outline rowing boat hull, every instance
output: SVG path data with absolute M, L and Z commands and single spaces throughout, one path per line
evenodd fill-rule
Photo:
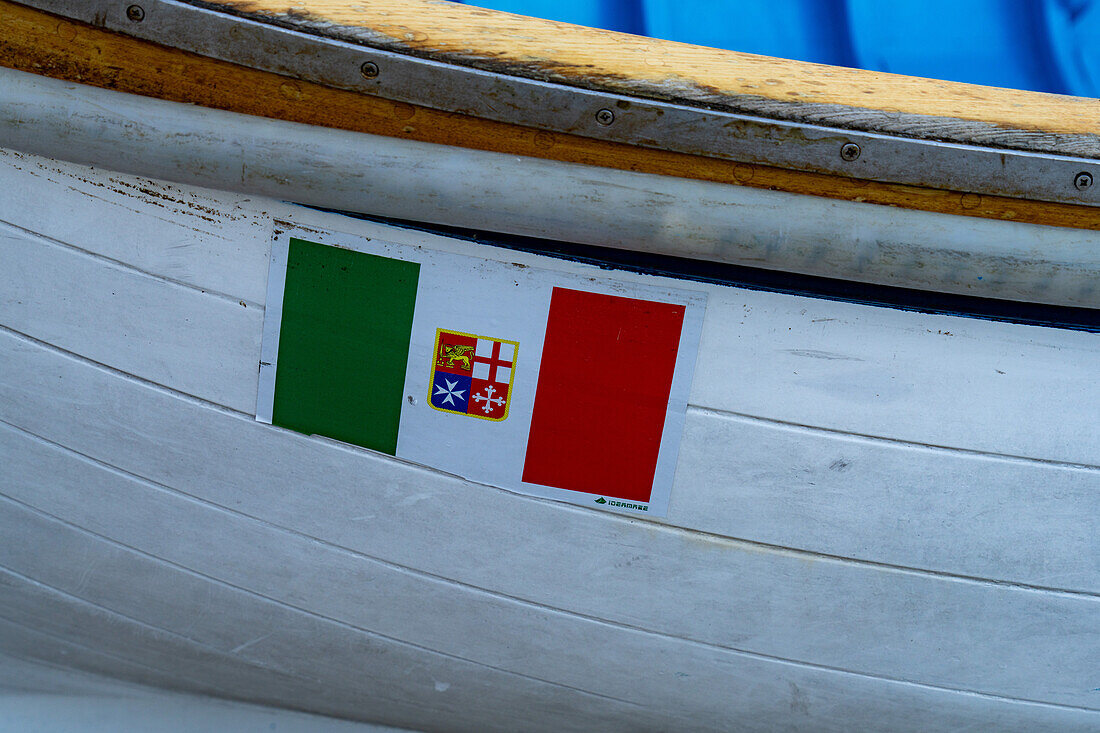
M 44 690 L 68 696 L 59 716 L 89 696 L 136 695 L 135 715 L 178 705 L 215 717 L 215 698 L 263 705 L 281 727 L 323 725 L 276 710 L 323 715 L 333 731 L 350 721 L 424 730 L 1095 730 L 1100 724 L 1095 672 L 1100 654 L 1100 380 L 1100 200 L 1088 172 L 1100 149 L 1090 102 L 801 65 L 558 26 L 446 4 L 378 1 L 362 7 L 311 0 L 318 17 L 284 12 L 277 0 L 120 3 L 0 3 L 0 409 L 0 689 L 29 711 Z M 291 226 L 329 241 L 466 256 L 485 270 L 550 271 L 594 286 L 691 291 L 703 314 L 687 404 L 676 408 L 668 511 L 642 513 L 608 503 L 569 503 L 263 422 L 265 328 L 281 310 L 269 299 L 273 241 Z
M 303 436 L 253 421 L 272 221 L 537 265 L 544 258 L 297 207 L 270 199 L 173 184 L 7 151 L 3 158 L 3 309 L 0 449 L 6 469 L 0 508 L 4 652 L 164 687 L 422 729 L 512 730 L 921 729 L 985 725 L 1001 729 L 1094 728 L 1092 680 L 1098 613 L 1096 440 L 1093 417 L 1100 346 L 1092 334 L 702 284 L 709 301 L 669 515 L 645 520 L 520 496 L 317 437 Z

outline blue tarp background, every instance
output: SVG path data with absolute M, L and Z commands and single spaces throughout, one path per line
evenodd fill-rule
M 661 38 L 766 55 L 972 83 L 1094 97 L 1100 95 L 1100 0 L 475 0 L 466 4 Z

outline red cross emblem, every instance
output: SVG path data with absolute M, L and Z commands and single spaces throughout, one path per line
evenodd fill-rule
M 508 414 L 518 346 L 518 342 L 441 329 L 437 329 L 429 396 L 429 403 L 434 409 L 496 421 L 504 420 Z

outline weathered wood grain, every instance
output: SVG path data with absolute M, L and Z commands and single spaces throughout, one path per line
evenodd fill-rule
M 467 251 L 472 245 L 261 199 L 252 201 L 126 177 L 73 179 L 73 169 L 52 168 L 0 178 L 20 193 L 0 199 L 3 260 L 20 264 L 0 277 L 0 321 L 50 345 L 3 330 L 0 340 L 0 420 L 17 427 L 0 427 L 0 509 L 0 564 L 15 566 L 0 588 L 0 649 L 73 650 L 72 665 L 171 686 L 171 659 L 184 658 L 188 685 L 214 680 L 219 693 L 262 702 L 295 700 L 324 713 L 363 716 L 363 699 L 383 692 L 386 719 L 430 728 L 475 706 L 524 711 L 558 729 L 563 708 L 595 728 L 617 724 L 568 690 L 588 673 L 659 670 L 640 692 L 603 679 L 600 693 L 623 701 L 627 729 L 727 728 L 732 718 L 767 729 L 775 719 L 806 728 L 920 729 L 990 724 L 1003 729 L 1096 727 L 1091 675 L 1097 646 L 1097 566 L 1095 428 L 1078 405 L 1095 400 L 1096 335 L 883 309 L 700 284 L 711 295 L 687 430 L 697 453 L 684 450 L 669 521 L 683 530 L 511 495 L 342 446 L 259 425 L 247 416 L 255 391 L 255 346 L 272 216 L 373 237 Z M 454 706 L 432 707 L 453 674 L 472 681 Z M 474 247 L 482 255 L 537 265 L 539 256 Z M 533 660 L 544 674 L 543 687 L 517 681 Z M 362 667 L 387 636 L 381 655 L 391 667 Z M 53 205 L 60 214 L 41 218 L 49 239 L 27 230 Z M 145 319 L 127 312 L 126 302 L 141 303 Z M 82 226 L 59 212 L 87 212 Z M 522 638 L 491 636 L 504 627 Z
M 53 694 L 81 697 L 136 694 L 148 688 L 62 666 L 55 666 L 46 662 L 32 661 L 21 656 L 0 652 L 0 694 L 9 699 L 21 695 L 33 696 Z
M 884 684 L 858 677 L 832 677 L 829 672 L 796 676 L 797 669 L 784 668 L 777 674 L 769 674 L 762 668 L 750 668 L 746 679 L 726 670 L 727 685 L 722 696 L 734 702 L 748 698 L 714 729 L 726 730 L 734 719 L 741 731 L 775 730 L 770 720 L 781 719 L 790 730 L 841 731 L 856 725 L 866 731 L 921 731 L 934 724 L 954 728 L 989 724 L 1006 731 L 1026 731 L 1042 728 L 1084 732 L 1095 728 L 1095 712 L 1023 703 L 925 688 L 900 683 Z M 133 657 L 148 660 L 158 654 L 179 655 L 184 664 L 190 664 L 195 652 L 164 637 L 168 635 L 113 614 L 98 611 L 85 601 L 38 584 L 30 585 L 10 573 L 1 573 L 0 595 L 23 606 L 20 624 L 0 619 L 0 648 L 23 656 L 145 681 L 153 669 L 101 651 L 104 640 L 122 636 L 140 639 L 140 647 L 126 650 Z M 542 700 L 530 698 L 515 712 L 507 712 L 508 719 L 528 730 L 539 730 L 533 714 Z M 234 616 L 202 615 L 193 620 L 190 634 L 200 637 L 234 621 Z M 36 613 L 50 616 L 49 626 L 61 618 L 70 622 L 55 635 L 34 631 L 36 617 L 27 612 L 28 600 Z M 350 701 L 337 695 L 321 693 L 307 702 L 309 707 L 338 711 Z M 221 694 L 240 697 L 245 686 L 213 668 L 207 679 L 224 685 Z M 465 725 L 452 717 L 440 725 L 425 726 L 427 730 L 494 730 Z M 417 711 L 403 719 L 407 726 L 433 716 L 434 711 Z M 396 704 L 388 700 L 368 712 L 376 716 L 394 710 Z M 363 696 L 371 692 L 364 686 L 350 717 L 362 716 Z M 443 697 L 433 684 L 423 701 L 430 705 L 433 697 Z M 362 684 L 363 677 L 357 674 L 342 684 Z M 273 675 L 256 675 L 261 684 Z M 649 730 L 644 720 L 635 730 Z M 109 545 L 95 549 L 110 552 Z
M 389 0 L 367 4 L 330 0 L 290 3 L 285 0 L 193 0 L 194 4 L 239 14 L 314 34 L 520 76 L 666 100 L 699 103 L 767 116 L 937 139 L 1053 150 L 1096 156 L 1100 103 L 1096 100 L 920 78 L 773 58 L 649 38 L 429 0 Z
M 309 124 L 462 147 L 613 168 L 967 216 L 1100 230 L 1100 209 L 848 179 L 647 149 L 488 121 L 339 90 L 250 69 L 151 44 L 65 20 L 0 0 L 4 29 L 0 37 L 0 65 L 62 79 L 164 99 Z M 1078 114 L 1043 112 L 1055 119 L 1092 119 L 1090 111 Z M 1072 102 L 1089 111 L 1091 102 Z
M 1068 590 L 1100 592 L 1097 470 L 1051 464 L 1056 456 L 1090 462 L 1096 433 L 1090 417 L 1072 409 L 1078 399 L 1090 399 L 1098 347 L 1092 335 L 839 304 L 820 300 L 710 287 L 710 310 L 692 403 L 682 454 L 669 523 L 690 529 L 843 557 Z M 220 199 L 195 189 L 162 190 L 165 184 L 145 181 L 141 195 L 131 195 L 130 178 L 118 178 L 119 189 L 101 188 L 54 165 L 31 177 L 3 178 L 17 195 L 0 203 L 0 215 L 31 225 L 54 207 L 79 214 L 83 200 L 92 206 L 85 220 L 42 217 L 43 228 L 74 243 L 54 243 L 9 229 L 5 257 L 18 264 L 0 275 L 8 299 L 0 307 L 3 324 L 71 352 L 244 413 L 254 410 L 260 307 L 239 305 L 236 291 L 263 297 L 272 202 Z M 346 229 L 365 236 L 467 251 L 468 244 L 287 206 L 274 211 L 312 226 Z M 203 230 L 170 226 L 155 237 L 164 198 L 189 200 L 220 217 Z M 1041 431 L 1025 428 L 1052 403 L 1061 419 Z M 477 253 L 538 265 L 538 257 L 482 248 Z M 931 352 L 938 354 L 935 368 L 912 368 Z M 158 270 L 188 281 L 190 288 L 161 279 Z M 230 294 L 201 294 L 210 285 L 230 288 Z M 114 257 L 138 263 L 147 274 L 115 262 Z M 94 207 L 112 205 L 109 225 Z M 1007 452 L 1040 460 L 1013 460 L 994 454 Z M 808 423 L 822 429 L 783 425 L 783 421 Z M 977 481 L 986 491 L 959 491 Z M 231 237 L 233 248 L 223 253 L 219 246 Z M 240 291 L 224 278 L 239 277 Z M 860 438 L 844 431 L 887 437 Z M 990 409 L 1000 414 L 986 426 Z
M 258 363 L 264 310 L 241 301 L 211 295 L 128 269 L 83 253 L 39 241 L 35 247 L 21 233 L 0 225 L 0 261 L 7 263 L 0 273 L 0 289 L 7 295 L 0 305 L 0 321 L 10 328 L 38 333 L 40 338 L 99 362 L 113 364 L 127 363 L 135 376 L 174 384 L 179 390 L 244 411 L 254 411 L 255 388 L 239 378 L 241 365 Z
M 696 370 L 708 380 L 697 382 L 693 402 L 711 407 L 689 413 L 670 522 L 687 528 L 836 555 L 1052 587 L 1100 592 L 1097 488 L 1100 471 L 938 449 L 789 426 L 730 414 L 737 410 L 788 417 L 798 404 L 814 402 L 814 384 L 825 383 L 865 406 L 892 381 L 910 380 L 898 395 L 886 395 L 879 423 L 869 408 L 857 413 L 855 427 L 949 444 L 996 446 L 1044 458 L 1044 445 L 1078 443 L 1084 460 L 1094 437 L 1089 416 L 1065 419 L 1057 430 L 1020 431 L 1020 418 L 1003 422 L 999 433 L 974 439 L 972 424 L 944 425 L 943 414 L 960 405 L 980 419 L 983 403 L 1000 395 L 1004 415 L 1021 403 L 1035 408 L 1059 383 L 1034 377 L 1026 364 L 1071 353 L 1064 345 L 1024 343 L 1025 353 L 1002 357 L 1005 384 L 983 390 L 981 354 L 968 348 L 942 352 L 940 367 L 917 380 L 896 366 L 896 354 L 965 339 L 964 344 L 986 344 L 998 332 L 995 324 L 949 318 L 947 328 L 966 329 L 951 337 L 905 328 L 911 321 L 932 318 L 906 314 L 895 331 L 865 322 L 867 309 L 798 298 L 789 314 L 767 309 L 784 298 L 724 289 L 712 291 L 709 333 L 723 335 L 736 314 L 741 320 L 738 339 L 703 349 Z M 0 251 L 17 264 L 0 282 L 12 297 L 0 310 L 5 325 L 66 350 L 247 414 L 254 410 L 260 315 L 231 299 L 201 294 L 47 242 L 0 237 Z M 854 414 L 840 400 L 804 410 L 828 427 L 850 421 Z M 923 394 L 927 423 L 912 419 L 902 428 L 885 424 L 886 417 L 907 410 Z M 748 378 L 731 391 L 725 371 L 729 363 L 740 363 Z M 1088 350 L 1066 362 L 1087 373 L 1099 357 Z M 775 341 L 775 323 L 793 323 L 798 330 Z M 980 477 L 988 491 L 957 491 Z M 966 380 L 978 384 L 962 397 L 953 385 Z M 889 344 L 890 357 L 882 358 L 879 349 L 860 344 Z M 727 302 L 735 295 L 747 295 L 752 305 Z M 1074 371 L 1063 379 L 1087 382 L 1087 376 Z M 749 367 L 758 361 L 791 369 Z M 1066 411 L 1079 393 L 1066 392 Z M 1031 519 L 1018 527 L 1020 511 Z M 868 370 L 883 377 L 868 381 Z
M 303 689 L 322 696 L 321 688 L 307 679 L 276 669 L 269 669 L 246 658 L 233 658 L 200 641 L 122 616 L 70 594 L 58 605 L 59 591 L 2 566 L 0 574 L 0 647 L 6 652 L 54 663 L 67 663 L 65 651 L 56 657 L 49 656 L 49 651 L 60 642 L 68 642 L 82 650 L 76 657 L 85 656 L 84 664 L 76 664 L 77 668 L 133 681 L 205 694 L 217 694 L 219 684 L 246 689 L 249 697 L 256 700 L 272 699 Z M 109 548 L 77 560 L 109 562 Z M 55 607 L 65 605 L 67 613 L 57 613 Z M 97 638 L 111 640 L 110 644 L 97 643 Z
M 722 534 L 842 555 L 1060 587 L 1100 590 L 1092 506 L 1097 472 L 873 442 L 831 433 L 815 433 L 694 410 L 689 419 L 673 523 Z M 235 303 L 184 291 L 174 298 L 172 286 L 135 274 L 116 283 L 117 268 L 51 246 L 23 241 L 16 246 L 39 255 L 21 259 L 35 268 L 19 267 L 5 287 L 22 306 L 0 309 L 8 326 L 115 367 L 246 413 L 254 408 L 258 321 Z M 213 339 L 161 319 L 172 313 L 204 314 Z M 801 501 L 820 515 L 832 507 L 833 519 L 803 527 L 784 512 L 798 510 Z M 980 471 L 999 489 L 996 493 L 956 493 L 954 488 Z M 117 317 L 129 324 L 123 333 L 89 324 L 83 314 L 89 309 Z M 837 384 L 858 383 L 839 373 L 831 362 L 849 363 L 861 357 L 808 360 L 808 367 L 836 374 Z M 881 532 L 868 533 L 866 508 L 881 502 L 897 509 L 881 517 Z M 137 321 L 126 307 L 113 314 L 111 304 L 154 301 L 158 304 Z M 911 535 L 925 538 L 921 543 L 898 534 L 893 522 L 899 518 L 922 527 Z M 1018 396 L 1042 392 L 1044 386 L 1029 378 L 1011 389 Z M 719 368 L 729 359 L 707 351 L 699 364 Z M 952 523 L 981 516 L 982 534 Z M 743 399 L 722 403 L 697 392 L 696 400 L 736 408 Z M 772 521 L 755 524 L 751 507 L 775 516 Z M 1016 515 L 1022 509 L 1032 518 L 1026 527 L 1016 528 Z M 66 299 L 49 296 L 73 283 L 80 283 Z M 739 494 L 746 501 L 756 491 L 756 499 L 733 507 L 728 499 Z M 848 532 L 833 529 L 853 520 L 860 526 Z M 736 361 L 766 358 L 764 353 L 732 357 Z M 741 446 L 735 454 L 717 449 L 724 444 Z M 713 464 L 725 461 L 731 465 L 714 475 Z M 793 358 L 782 349 L 769 360 Z M 898 502 L 913 502 L 910 512 L 901 510 Z M 1027 487 L 1042 484 L 1047 490 L 1037 494 Z M 972 359 L 963 356 L 959 366 L 967 369 Z M 990 556 L 976 551 L 987 542 Z M 772 403 L 761 409 L 772 413 L 779 405 Z M 793 505 L 776 501 L 791 495 Z M 877 496 L 889 490 L 889 501 Z M 1001 555 L 1014 552 L 1014 562 Z M 147 347 L 156 339 L 161 348 Z M 1016 501 L 1004 501 L 1009 491 Z
M 702 408 L 891 439 L 1056 462 L 1095 464 L 1097 429 L 1087 414 L 1073 408 L 1082 400 L 1100 400 L 1100 384 L 1090 377 L 1100 360 L 1100 345 L 1093 334 L 925 314 L 699 284 L 710 297 L 691 402 Z M 272 214 L 313 226 L 414 245 L 424 243 L 457 252 L 539 266 L 539 256 L 486 247 L 261 200 L 239 206 L 216 235 L 171 227 L 164 238 L 153 236 L 165 184 L 148 183 L 142 199 L 116 194 L 138 208 L 106 218 L 90 208 L 86 222 L 43 219 L 48 233 L 68 239 L 67 245 L 112 259 L 129 258 L 153 276 L 124 271 L 59 245 L 29 240 L 12 246 L 12 252 L 35 252 L 21 267 L 34 269 L 21 277 L 8 276 L 6 288 L 23 295 L 4 304 L 12 328 L 34 327 L 30 335 L 76 352 L 91 348 L 106 364 L 247 413 L 254 408 L 259 308 L 241 306 L 236 298 L 256 298 L 262 306 Z M 131 336 L 112 334 L 108 320 L 87 323 L 79 306 L 51 302 L 49 292 L 66 292 L 74 281 L 85 281 L 89 302 L 118 309 L 109 293 L 127 283 L 126 299 L 157 304 L 149 318 L 128 320 Z M 35 195 L 0 201 L 0 216 L 32 228 L 61 191 L 88 185 L 56 168 L 47 174 L 59 183 L 42 186 L 21 173 L 0 179 Z M 219 349 L 199 349 L 203 329 L 175 330 L 166 326 L 181 313 L 202 320 Z M 176 275 L 199 290 L 228 288 L 222 296 L 192 300 L 191 290 L 163 287 L 157 277 Z M 1035 415 L 1049 411 L 1061 419 L 1041 430 L 1028 429 Z M 178 349 L 189 368 L 175 377 L 167 362 Z M 557 261 L 553 264 L 579 273 L 603 272 L 586 266 Z M 220 251 L 221 236 L 234 238 L 233 249 Z M 70 191 L 63 206 L 87 197 Z M 145 343 L 163 343 L 165 352 L 146 350 Z M 211 191 L 206 207 L 214 209 L 219 199 Z M 186 251 L 185 276 L 178 262 Z M 94 173 L 91 181 L 103 183 L 103 174 Z M 97 338 L 112 348 L 96 347 Z M 241 282 L 239 292 L 228 277 Z
M 277 202 L 228 192 L 173 185 L 162 181 L 106 171 L 0 148 L 0 184 L 6 193 L 0 199 L 0 223 L 10 233 L 13 227 L 29 236 L 39 235 L 148 274 L 262 308 L 265 297 L 271 221 L 265 207 Z
M 1100 470 L 1069 468 L 817 431 L 756 420 L 693 410 L 686 422 L 669 524 L 769 544 L 928 570 L 1100 594 Z
M 68 668 L 91 675 L 99 675 L 132 684 L 145 685 L 203 695 L 214 695 L 218 692 L 207 682 L 190 680 L 186 673 L 176 676 L 170 671 L 170 664 L 158 668 L 150 665 L 148 655 L 125 655 L 125 636 L 129 628 L 121 636 L 123 641 L 105 648 L 95 644 L 88 646 L 66 637 L 65 632 L 43 631 L 35 621 L 32 613 L 4 613 L 0 610 L 0 651 L 5 659 L 20 658 L 64 669 Z M 49 590 L 30 580 L 12 575 L 9 571 L 0 570 L 0 594 L 17 585 L 23 586 L 30 592 L 38 591 L 39 613 L 52 617 L 56 612 L 55 603 L 41 603 L 42 595 L 49 596 Z M 156 632 L 145 632 L 146 643 L 156 646 L 159 640 Z M 79 613 L 70 613 L 70 623 L 79 623 Z M 51 619 L 49 626 L 57 623 L 57 619 Z
M 176 600 L 177 608 L 162 611 L 158 624 L 150 624 L 0 567 L 0 618 L 23 627 L 8 631 L 14 637 L 40 635 L 70 642 L 99 657 L 91 670 L 143 682 L 146 675 L 178 678 L 177 688 L 292 708 L 306 707 L 324 714 L 384 723 L 397 722 L 424 730 L 443 730 L 460 719 L 465 730 L 508 731 L 517 729 L 582 731 L 595 726 L 615 731 L 654 730 L 635 707 L 486 668 L 356 631 L 182 572 L 138 564 L 139 577 L 152 580 L 154 586 L 132 586 L 131 594 L 117 597 L 122 604 L 147 603 L 162 609 L 166 599 Z M 59 543 L 54 549 L 75 551 L 108 571 L 127 568 L 122 558 L 134 556 L 116 545 L 98 544 L 85 533 L 66 533 L 62 524 L 39 519 L 25 510 L 23 538 L 44 521 Z M 233 653 L 216 649 L 210 642 L 211 631 L 228 632 L 234 628 L 275 630 L 269 649 L 257 646 Z M 178 583 L 176 594 L 153 596 L 154 587 L 164 591 L 171 582 Z M 441 691 L 436 683 L 445 679 L 451 684 Z M 7 646 L 0 627 L 0 648 Z M 7 521 L 16 516 L 4 511 Z
M 4 358 L 18 377 L 0 393 L 0 411 L 8 423 L 114 466 L 201 499 L 389 563 L 517 599 L 667 636 L 810 664 L 997 695 L 1091 707 L 1091 692 L 1078 684 L 1095 655 L 1100 599 L 883 568 L 732 542 L 510 494 L 395 462 L 385 457 L 278 430 L 144 385 L 6 334 L 0 337 Z M 716 600 L 714 591 L 737 588 Z M 646 599 L 624 606 L 622 598 Z
M 15 731 L 83 731 L 87 733 L 111 733 L 122 730 L 154 730 L 158 733 L 192 733 L 197 730 L 223 730 L 238 733 L 268 733 L 274 729 L 282 733 L 401 733 L 400 729 L 314 715 L 272 707 L 238 703 L 219 698 L 170 692 L 81 671 L 70 667 L 64 668 L 0 652 L 0 697 L 3 701 L 5 725 Z M 78 648 L 55 639 L 46 640 L 38 637 L 43 643 L 79 655 Z M 0 622 L 0 638 L 4 637 L 7 624 Z
M 1100 387 L 1085 375 L 1097 369 L 1100 347 L 1095 334 L 938 315 L 916 314 L 843 303 L 763 294 L 729 302 L 728 311 L 705 322 L 700 352 L 712 356 L 697 362 L 691 404 L 797 425 L 815 426 L 836 431 L 1050 462 L 1097 466 L 1099 430 L 1079 409 L 1080 401 L 1100 398 Z
M 79 522 L 98 534 L 116 537 L 123 543 L 304 610 L 425 647 L 508 670 L 631 701 L 645 709 L 652 726 L 721 728 L 737 708 L 764 704 L 732 690 L 743 689 L 752 669 L 780 675 L 783 665 L 580 618 L 425 577 L 418 577 L 213 508 L 182 500 L 136 480 L 109 476 L 101 469 L 90 475 L 105 506 L 113 499 L 125 501 L 134 515 L 148 518 L 147 523 L 122 522 L 106 508 Z M 184 625 L 191 603 L 227 606 L 225 589 L 196 586 L 204 580 L 185 576 L 173 582 L 179 570 L 118 550 L 91 569 L 61 567 L 40 549 L 52 532 L 39 518 L 10 509 L 0 500 L 0 522 L 24 540 L 25 549 L 5 555 L 3 561 L 70 592 L 80 581 L 80 595 L 142 619 Z M 276 626 L 278 618 L 259 618 L 246 629 L 210 625 L 208 643 L 225 650 L 247 645 L 240 655 L 269 664 L 293 655 L 293 639 Z M 70 520 L 80 513 L 81 491 L 65 480 L 46 497 L 28 492 L 29 481 L 20 481 L 14 492 Z M 40 481 L 72 469 L 72 458 L 32 449 Z M 160 604 L 142 599 L 145 592 L 154 598 L 181 599 L 179 612 L 168 615 Z M 184 532 L 164 533 L 166 517 L 187 525 Z M 140 578 L 144 593 L 126 593 L 127 578 Z M 840 677 L 836 673 L 802 670 L 798 676 Z M 690 723 L 671 714 L 676 709 L 693 711 Z M 647 674 L 641 679 L 633 671 L 645 659 Z M 83 557 L 98 549 L 88 540 Z

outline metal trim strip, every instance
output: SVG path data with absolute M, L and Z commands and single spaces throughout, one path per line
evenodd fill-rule
M 23 5 L 145 40 L 225 61 L 310 82 L 450 112 L 607 141 L 729 160 L 882 182 L 1044 201 L 1100 206 L 1100 187 L 1091 184 L 1100 173 L 1100 160 L 925 140 L 790 122 L 602 92 L 481 70 L 358 45 L 191 5 L 179 0 L 141 0 L 140 5 L 123 0 L 16 0 Z
M 121 172 L 368 215 L 581 244 L 850 281 L 1006 300 L 1100 309 L 1100 232 L 904 209 L 704 181 L 589 166 L 311 126 L 151 98 L 0 68 L 0 138 L 7 149 Z

